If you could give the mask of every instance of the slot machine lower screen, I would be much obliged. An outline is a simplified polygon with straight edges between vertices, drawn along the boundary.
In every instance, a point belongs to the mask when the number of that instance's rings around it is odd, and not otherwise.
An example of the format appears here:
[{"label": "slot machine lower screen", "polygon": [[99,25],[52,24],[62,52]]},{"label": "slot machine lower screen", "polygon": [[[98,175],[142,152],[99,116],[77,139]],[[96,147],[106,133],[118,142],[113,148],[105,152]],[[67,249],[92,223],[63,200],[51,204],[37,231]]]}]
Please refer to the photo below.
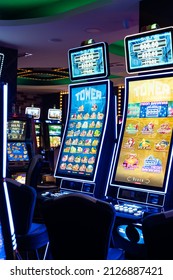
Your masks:
[{"label": "slot machine lower screen", "polygon": [[28,153],[27,146],[25,142],[9,142],[7,146],[8,160],[9,162],[13,161],[18,162],[22,161],[29,162],[30,159]]},{"label": "slot machine lower screen", "polygon": [[70,85],[70,111],[63,141],[63,145],[61,147],[60,154],[55,172],[55,176],[69,177],[77,179],[89,180],[92,181],[94,177],[97,166],[99,152],[100,150],[102,137],[104,129],[107,103],[108,80],[103,81],[83,84]]},{"label": "slot machine lower screen", "polygon": [[41,134],[41,123],[37,120],[35,120],[35,128],[36,140],[37,146],[39,149],[41,145],[40,141],[41,142],[40,140]]},{"label": "slot machine lower screen", "polygon": [[61,125],[49,124],[48,127],[49,134],[50,148],[55,148],[59,146],[60,146],[61,142],[61,129],[62,129]]},{"label": "slot machine lower screen", "polygon": [[133,187],[137,189],[160,191],[161,192],[166,192],[169,176],[172,151],[172,139],[173,117],[173,73],[167,73],[148,76],[143,76],[128,78],[126,78],[126,87],[128,99],[126,110],[127,114],[126,120],[125,120],[121,137],[120,146],[117,153],[114,165],[114,170],[112,174],[112,180],[111,185],[122,186],[129,188]]}]

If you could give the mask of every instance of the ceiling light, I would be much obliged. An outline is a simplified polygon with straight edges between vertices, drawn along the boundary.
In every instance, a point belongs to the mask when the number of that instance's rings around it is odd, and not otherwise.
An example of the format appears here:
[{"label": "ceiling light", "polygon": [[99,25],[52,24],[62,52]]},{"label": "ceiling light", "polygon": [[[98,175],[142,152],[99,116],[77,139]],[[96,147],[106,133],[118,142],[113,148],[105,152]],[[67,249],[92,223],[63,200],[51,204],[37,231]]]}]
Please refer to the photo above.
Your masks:
[{"label": "ceiling light", "polygon": [[62,42],[62,39],[58,38],[52,38],[48,40],[51,42],[55,42],[53,43]]},{"label": "ceiling light", "polygon": [[85,31],[88,33],[93,33],[91,34],[95,33],[99,33],[102,31],[98,28],[87,28]]},{"label": "ceiling light", "polygon": [[19,53],[18,56],[18,58],[23,57],[33,56],[32,55],[31,53],[23,52],[24,53]]},{"label": "ceiling light", "polygon": [[25,57],[32,56],[32,54],[30,53],[25,53],[24,57],[25,55]]}]

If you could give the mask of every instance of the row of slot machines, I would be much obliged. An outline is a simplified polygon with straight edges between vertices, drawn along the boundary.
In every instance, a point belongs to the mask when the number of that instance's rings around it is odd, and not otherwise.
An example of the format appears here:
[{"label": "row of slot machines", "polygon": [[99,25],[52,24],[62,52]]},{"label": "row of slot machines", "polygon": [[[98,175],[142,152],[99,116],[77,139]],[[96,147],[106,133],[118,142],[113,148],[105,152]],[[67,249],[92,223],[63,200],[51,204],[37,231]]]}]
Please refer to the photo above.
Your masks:
[{"label": "row of slot machines", "polygon": [[26,115],[30,115],[33,116],[35,125],[35,130],[37,147],[39,151],[46,150],[52,150],[60,146],[61,142],[62,134],[62,113],[60,109],[52,108],[48,109],[47,119],[46,120],[42,120],[40,116],[41,116],[41,108],[35,107],[31,106],[33,107],[26,107],[25,112]]},{"label": "row of slot machines", "polygon": [[58,116],[57,113],[57,109],[49,109],[48,119],[43,122],[40,119],[40,108],[32,107],[27,107],[25,111],[25,115],[12,114],[8,117],[7,138],[8,143],[7,150],[8,169],[10,174],[17,179],[19,174],[19,178],[25,178],[25,173],[21,173],[26,171],[30,161],[32,157],[36,154],[42,154],[44,159],[49,163],[48,165],[47,172],[51,171],[52,163],[49,154],[59,147],[61,143],[62,131],[62,124],[60,120],[60,114],[58,109]]},{"label": "row of slot machines", "polygon": [[123,117],[120,132],[117,136],[116,111],[116,98],[113,93],[111,80],[107,79],[109,72],[106,67],[108,61],[105,43],[98,43],[69,50],[68,56],[71,81],[87,80],[85,82],[69,85],[69,101],[67,119],[59,155],[56,166],[54,176],[60,179],[60,192],[81,192],[105,200],[114,205],[117,215],[115,230],[114,234],[117,246],[121,247],[133,254],[137,254],[139,258],[145,255],[143,236],[141,227],[143,218],[147,215],[166,210],[173,209],[172,162],[173,94],[173,48],[172,27],[157,29],[125,37],[126,68],[129,74],[135,73],[137,75],[125,78],[124,106]]},{"label": "row of slot machines", "polygon": [[108,47],[106,43],[90,44],[69,50],[68,57],[71,81],[79,83],[69,84],[69,97],[67,117],[59,153],[56,164],[54,176],[60,180],[60,193],[69,192],[81,192],[105,200],[114,205],[117,215],[114,232],[115,242],[118,247],[124,248],[127,252],[140,258],[145,254],[143,237],[141,228],[143,217],[152,213],[173,209],[172,166],[173,151],[172,147],[173,107],[173,74],[172,70],[173,64],[173,28],[158,29],[125,37],[126,64],[129,74],[138,73],[134,76],[125,78],[124,109],[120,134],[117,136],[116,123],[116,97],[113,93],[112,83],[109,79],[109,70]]}]

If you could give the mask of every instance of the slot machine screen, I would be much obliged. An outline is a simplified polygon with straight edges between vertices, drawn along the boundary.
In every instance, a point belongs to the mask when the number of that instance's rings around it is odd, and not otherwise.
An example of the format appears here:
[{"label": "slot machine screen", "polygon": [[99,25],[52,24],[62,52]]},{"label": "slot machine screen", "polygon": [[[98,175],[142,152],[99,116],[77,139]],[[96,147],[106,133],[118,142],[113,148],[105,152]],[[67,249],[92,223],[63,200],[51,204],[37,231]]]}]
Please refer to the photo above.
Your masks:
[{"label": "slot machine screen", "polygon": [[62,111],[59,109],[52,108],[51,110],[51,107],[48,111],[48,120],[59,120],[60,122],[62,115]]},{"label": "slot machine screen", "polygon": [[26,121],[16,120],[9,120],[7,126],[7,139],[10,140],[20,141],[24,141],[26,137]]},{"label": "slot machine screen", "polygon": [[35,131],[36,139],[37,147],[39,148],[41,144],[40,142],[41,132],[41,124],[39,120],[37,118],[35,121]]},{"label": "slot machine screen", "polygon": [[69,101],[70,107],[70,114],[68,114],[68,122],[66,126],[65,135],[63,139],[63,144],[61,147],[59,158],[55,173],[55,176],[70,177],[78,179],[88,180],[92,181],[96,173],[99,153],[101,149],[101,142],[105,125],[107,102],[107,93],[109,85],[108,79],[104,81],[82,84],[69,85],[69,89],[71,101]]},{"label": "slot machine screen", "polygon": [[35,129],[36,137],[40,135],[41,128],[41,124],[39,123],[35,123]]},{"label": "slot machine screen", "polygon": [[119,149],[117,151],[112,178],[112,185],[120,186],[133,187],[140,189],[146,189],[164,192],[167,187],[167,178],[169,177],[171,157],[172,157],[172,139],[173,117],[173,73],[162,74],[126,78],[126,88],[128,101],[126,111],[127,116],[124,122]]},{"label": "slot machine screen", "polygon": [[34,119],[39,119],[40,118],[40,114],[41,112],[40,108],[34,107],[26,107],[25,110],[25,114],[32,115]]},{"label": "slot machine screen", "polygon": [[26,143],[24,142],[10,142],[7,145],[8,162],[15,161],[17,162],[24,161],[28,162],[30,160],[29,157]]},{"label": "slot machine screen", "polygon": [[48,127],[49,134],[50,146],[51,148],[55,148],[59,146],[60,146],[61,142],[61,131],[62,127],[61,125],[49,124]]},{"label": "slot machine screen", "polygon": [[133,73],[146,72],[160,70],[169,69],[173,67],[173,30],[172,26],[167,28],[164,28],[136,34],[125,37],[125,49],[126,65],[126,69],[128,73]]},{"label": "slot machine screen", "polygon": [[105,42],[95,43],[97,44],[88,45],[69,50],[68,55],[69,72],[71,81],[75,81],[89,79],[107,78],[109,75],[108,49],[108,45]]}]

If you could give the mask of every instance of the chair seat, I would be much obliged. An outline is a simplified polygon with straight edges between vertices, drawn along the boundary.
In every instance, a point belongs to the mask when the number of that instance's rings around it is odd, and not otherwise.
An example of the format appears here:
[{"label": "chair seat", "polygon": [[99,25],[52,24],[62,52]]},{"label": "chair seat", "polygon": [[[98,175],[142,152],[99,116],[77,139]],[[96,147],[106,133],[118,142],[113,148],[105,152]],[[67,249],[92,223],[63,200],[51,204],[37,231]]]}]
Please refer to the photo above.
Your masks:
[{"label": "chair seat", "polygon": [[18,249],[23,251],[32,250],[38,249],[44,246],[48,241],[48,236],[46,227],[44,224],[32,223],[31,227],[27,235],[17,235],[16,237],[18,248]]},{"label": "chair seat", "polygon": [[114,248],[109,249],[110,247],[113,229],[116,215],[115,208],[110,204],[106,202],[84,194],[75,193],[71,193],[48,200],[45,200],[43,204],[43,213],[44,221],[46,225],[49,237],[50,247],[50,251],[52,255],[52,259],[61,260],[89,260],[124,259],[123,250]]},{"label": "chair seat", "polygon": [[33,222],[33,218],[36,201],[37,195],[36,190],[32,187],[28,186],[24,184],[20,185],[8,180],[7,183],[9,196],[11,207],[13,219],[17,245],[18,254],[18,258],[23,259],[33,259],[33,257],[37,257],[37,259],[40,259],[38,251],[44,250],[44,259],[46,256],[47,251],[49,244],[49,240],[47,231],[46,227],[44,223],[37,223]]},{"label": "chair seat", "polygon": [[109,248],[108,253],[107,260],[124,260],[125,258],[125,254],[123,249],[115,248]]}]

